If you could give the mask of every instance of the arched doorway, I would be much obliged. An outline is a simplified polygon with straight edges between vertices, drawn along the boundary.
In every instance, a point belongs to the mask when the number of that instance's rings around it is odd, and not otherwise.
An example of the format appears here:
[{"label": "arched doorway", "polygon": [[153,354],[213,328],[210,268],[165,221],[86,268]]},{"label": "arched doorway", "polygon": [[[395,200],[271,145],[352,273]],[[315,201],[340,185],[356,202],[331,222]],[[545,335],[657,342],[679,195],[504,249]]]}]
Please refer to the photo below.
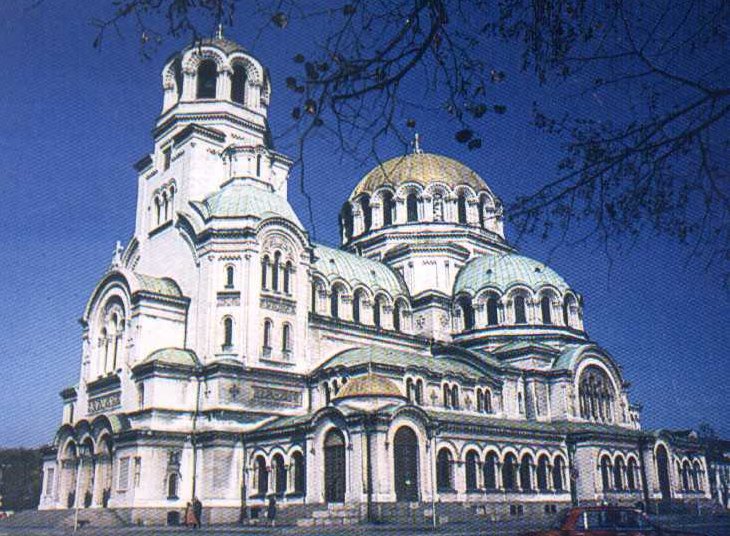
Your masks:
[{"label": "arched doorway", "polygon": [[334,429],[328,432],[324,440],[325,498],[326,502],[331,503],[339,503],[344,502],[345,497],[346,481],[345,437],[340,430]]},{"label": "arched doorway", "polygon": [[669,472],[669,463],[667,450],[663,445],[659,445],[656,452],[656,457],[659,483],[662,499],[662,500],[667,501],[671,499],[671,490]]},{"label": "arched doorway", "polygon": [[407,426],[403,426],[396,431],[394,442],[394,470],[396,497],[398,502],[414,502],[418,501],[418,464],[419,460],[418,455],[418,440],[413,430]]}]

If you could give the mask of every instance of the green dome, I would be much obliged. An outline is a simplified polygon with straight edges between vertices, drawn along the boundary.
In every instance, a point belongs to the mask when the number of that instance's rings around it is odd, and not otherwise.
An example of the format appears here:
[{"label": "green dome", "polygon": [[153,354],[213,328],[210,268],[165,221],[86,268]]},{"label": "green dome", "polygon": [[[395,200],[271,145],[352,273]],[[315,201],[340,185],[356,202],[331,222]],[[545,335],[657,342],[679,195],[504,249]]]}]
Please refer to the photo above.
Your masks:
[{"label": "green dome", "polygon": [[563,292],[569,288],[566,282],[555,271],[538,261],[520,255],[507,253],[481,256],[470,261],[462,268],[457,276],[454,286],[454,295],[464,292],[474,295],[484,288],[491,287],[498,289],[503,292],[515,285],[521,284],[535,290],[543,286],[552,286]]},{"label": "green dome", "polygon": [[251,217],[263,220],[272,217],[278,217],[288,220],[302,228],[301,224],[288,201],[282,196],[258,186],[239,180],[235,180],[225,186],[220,190],[207,198],[202,202],[192,201],[192,205],[206,221],[215,218],[240,218]]}]

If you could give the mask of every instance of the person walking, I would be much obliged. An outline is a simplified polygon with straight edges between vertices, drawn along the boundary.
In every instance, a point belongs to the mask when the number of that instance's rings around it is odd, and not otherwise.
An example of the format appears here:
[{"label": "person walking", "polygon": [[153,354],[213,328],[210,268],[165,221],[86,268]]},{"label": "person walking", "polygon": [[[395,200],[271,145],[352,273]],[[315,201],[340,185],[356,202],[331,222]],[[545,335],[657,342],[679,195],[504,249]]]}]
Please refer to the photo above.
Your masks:
[{"label": "person walking", "polygon": [[192,504],[194,513],[196,520],[196,528],[200,528],[202,525],[202,516],[203,506],[200,500],[195,496]]},{"label": "person walking", "polygon": [[277,508],[275,495],[271,494],[269,498],[267,509],[267,516],[271,526],[274,527],[275,525],[276,512]]},{"label": "person walking", "polygon": [[195,516],[191,502],[188,502],[186,506],[183,521],[183,525],[187,527],[194,527],[196,523],[195,520]]}]

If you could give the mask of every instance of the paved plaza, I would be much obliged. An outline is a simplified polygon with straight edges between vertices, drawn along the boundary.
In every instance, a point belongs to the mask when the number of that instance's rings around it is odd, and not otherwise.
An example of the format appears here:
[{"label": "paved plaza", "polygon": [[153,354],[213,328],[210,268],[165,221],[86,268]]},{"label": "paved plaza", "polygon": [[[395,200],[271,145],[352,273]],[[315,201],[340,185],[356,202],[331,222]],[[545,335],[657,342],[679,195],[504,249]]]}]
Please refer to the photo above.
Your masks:
[{"label": "paved plaza", "polygon": [[[482,535],[507,536],[518,535],[526,531],[538,528],[528,520],[494,523],[487,522],[475,523],[456,523],[435,528],[429,527],[412,527],[404,525],[356,525],[348,527],[337,526],[308,528],[292,526],[273,527],[246,527],[216,526],[204,527],[198,530],[181,527],[136,527],[94,528],[86,527],[79,530],[76,534],[88,536],[128,536],[160,534],[165,535],[210,535],[221,536],[226,535],[305,536],[326,535],[371,536],[383,535],[416,536],[436,534],[454,536],[471,536]],[[730,536],[730,516],[707,517],[703,518],[685,516],[659,519],[662,528],[687,530],[710,536]],[[15,527],[0,521],[0,536],[56,536],[74,534],[70,529]]]}]

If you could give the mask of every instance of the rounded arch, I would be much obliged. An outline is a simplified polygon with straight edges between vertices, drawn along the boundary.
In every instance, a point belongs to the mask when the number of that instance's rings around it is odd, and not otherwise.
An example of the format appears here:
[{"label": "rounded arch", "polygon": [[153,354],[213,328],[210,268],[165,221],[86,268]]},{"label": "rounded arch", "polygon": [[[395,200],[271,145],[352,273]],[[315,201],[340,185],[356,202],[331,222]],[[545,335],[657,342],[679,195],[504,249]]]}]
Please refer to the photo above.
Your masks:
[{"label": "rounded arch", "polygon": [[455,304],[458,311],[461,317],[461,327],[463,331],[469,331],[475,329],[476,325],[475,313],[472,298],[469,294],[463,293],[456,297]]},{"label": "rounded arch", "polygon": [[417,501],[419,496],[419,441],[417,432],[409,424],[400,424],[395,430],[393,437],[394,477],[396,497],[399,502],[405,501],[410,502]]},{"label": "rounded arch", "polygon": [[252,85],[262,85],[264,78],[264,71],[260,63],[253,58],[241,52],[236,52],[228,56],[228,64],[232,69],[238,64],[246,70],[247,82]]},{"label": "rounded arch", "polygon": [[331,426],[325,433],[323,438],[324,466],[325,501],[329,503],[341,503],[345,501],[347,476],[346,451],[346,439],[345,435],[341,429],[335,426]]},{"label": "rounded arch", "polygon": [[470,491],[475,491],[479,489],[478,475],[481,464],[479,449],[475,447],[471,447],[466,449],[464,457],[466,489],[468,493]]},{"label": "rounded arch", "polygon": [[520,463],[515,453],[512,449],[507,449],[503,452],[502,469],[502,485],[505,490],[513,491],[518,489],[518,474]]}]

